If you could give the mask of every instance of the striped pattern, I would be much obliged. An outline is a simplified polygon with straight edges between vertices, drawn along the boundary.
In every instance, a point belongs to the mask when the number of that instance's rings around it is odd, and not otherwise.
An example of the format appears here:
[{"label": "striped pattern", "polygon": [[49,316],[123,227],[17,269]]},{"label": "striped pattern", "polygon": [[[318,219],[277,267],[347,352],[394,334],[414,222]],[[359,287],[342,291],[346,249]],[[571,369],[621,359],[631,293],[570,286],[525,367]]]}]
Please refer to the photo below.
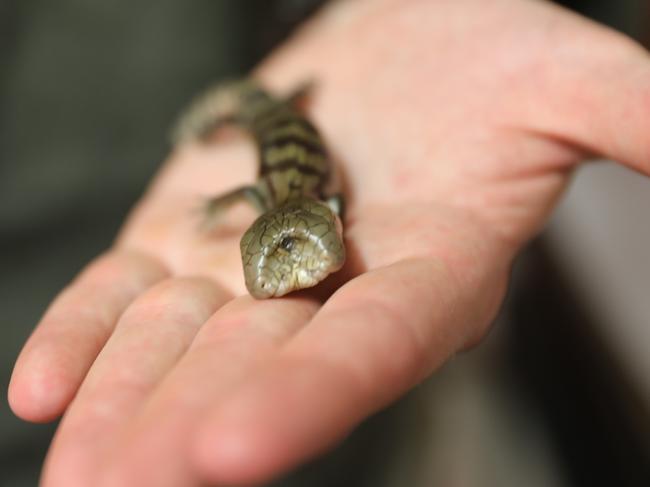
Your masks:
[{"label": "striped pattern", "polygon": [[295,107],[309,85],[302,86],[288,97],[275,99],[251,79],[218,85],[200,97],[181,118],[174,133],[176,143],[187,141],[208,141],[214,130],[225,123],[234,123],[249,131],[255,141],[259,156],[259,178],[255,184],[243,186],[210,199],[206,209],[207,228],[218,220],[219,214],[237,201],[244,199],[253,204],[262,213],[243,235],[240,244],[246,287],[253,297],[260,298],[280,296],[296,290],[314,286],[328,275],[340,269],[346,257],[339,212],[342,206],[340,196],[325,194],[325,188],[330,186],[331,173],[328,155],[318,131]]},{"label": "striped pattern", "polygon": [[281,102],[274,104],[266,104],[255,106],[259,111],[252,113],[246,121],[256,141],[259,153],[260,169],[260,178],[269,192],[273,207],[279,206],[288,200],[307,195],[320,199],[324,198],[323,190],[330,177],[330,166],[327,153],[320,135],[312,124],[290,105]]}]

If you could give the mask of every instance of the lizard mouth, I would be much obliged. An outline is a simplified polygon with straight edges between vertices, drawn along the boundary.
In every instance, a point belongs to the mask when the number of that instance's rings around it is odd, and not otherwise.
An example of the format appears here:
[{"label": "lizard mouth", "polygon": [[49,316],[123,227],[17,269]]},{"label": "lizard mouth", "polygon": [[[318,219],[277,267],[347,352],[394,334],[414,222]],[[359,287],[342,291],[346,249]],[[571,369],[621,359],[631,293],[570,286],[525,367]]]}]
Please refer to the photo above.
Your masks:
[{"label": "lizard mouth", "polygon": [[317,267],[310,269],[304,269],[300,268],[295,270],[292,277],[295,282],[295,286],[286,285],[287,289],[285,293],[295,289],[301,289],[315,286],[329,275],[339,270],[342,266],[343,262],[335,262],[328,256],[322,256]]},{"label": "lizard mouth", "polygon": [[296,265],[286,269],[284,273],[280,274],[264,270],[260,272],[254,282],[249,285],[247,284],[252,295],[259,299],[282,296],[299,289],[309,288],[315,286],[330,274],[339,270],[343,264],[343,259],[339,258],[334,258],[325,251],[319,258],[315,259],[316,265],[312,267],[307,267]]}]

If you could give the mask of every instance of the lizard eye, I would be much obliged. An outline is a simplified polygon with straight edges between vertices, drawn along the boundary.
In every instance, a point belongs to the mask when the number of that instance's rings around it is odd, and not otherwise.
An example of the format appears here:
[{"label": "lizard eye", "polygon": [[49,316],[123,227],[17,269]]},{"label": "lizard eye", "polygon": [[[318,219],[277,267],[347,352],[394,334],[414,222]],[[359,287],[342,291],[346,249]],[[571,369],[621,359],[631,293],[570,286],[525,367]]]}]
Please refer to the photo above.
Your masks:
[{"label": "lizard eye", "polygon": [[283,238],[280,242],[280,247],[288,251],[291,251],[294,246],[295,240],[291,237],[288,236]]}]

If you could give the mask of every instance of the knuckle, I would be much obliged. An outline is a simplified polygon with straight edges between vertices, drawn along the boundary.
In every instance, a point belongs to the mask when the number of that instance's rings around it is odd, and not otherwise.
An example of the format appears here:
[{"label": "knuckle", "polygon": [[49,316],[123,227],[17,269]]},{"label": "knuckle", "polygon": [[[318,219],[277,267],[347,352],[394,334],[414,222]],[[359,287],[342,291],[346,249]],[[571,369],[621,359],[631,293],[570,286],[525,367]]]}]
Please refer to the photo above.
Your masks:
[{"label": "knuckle", "polygon": [[158,283],[149,289],[142,295],[127,309],[117,327],[132,327],[158,323],[162,321],[183,324],[194,324],[203,322],[216,310],[223,294],[219,292],[214,283],[202,278],[168,278]]}]

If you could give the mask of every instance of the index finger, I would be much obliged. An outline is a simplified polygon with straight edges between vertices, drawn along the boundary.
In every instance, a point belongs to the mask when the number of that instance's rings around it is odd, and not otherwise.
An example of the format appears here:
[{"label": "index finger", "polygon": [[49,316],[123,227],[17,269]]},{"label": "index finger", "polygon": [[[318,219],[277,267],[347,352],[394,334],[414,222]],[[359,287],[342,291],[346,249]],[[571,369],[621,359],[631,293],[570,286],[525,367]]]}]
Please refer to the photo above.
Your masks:
[{"label": "index finger", "polygon": [[10,382],[8,398],[13,411],[24,419],[32,421],[45,421],[53,419],[61,413],[72,399],[97,355],[110,335],[119,317],[134,299],[153,284],[167,276],[167,272],[163,265],[154,258],[138,253],[126,251],[112,251],[92,262],[69,287],[63,290],[46,312],[19,355]]}]

